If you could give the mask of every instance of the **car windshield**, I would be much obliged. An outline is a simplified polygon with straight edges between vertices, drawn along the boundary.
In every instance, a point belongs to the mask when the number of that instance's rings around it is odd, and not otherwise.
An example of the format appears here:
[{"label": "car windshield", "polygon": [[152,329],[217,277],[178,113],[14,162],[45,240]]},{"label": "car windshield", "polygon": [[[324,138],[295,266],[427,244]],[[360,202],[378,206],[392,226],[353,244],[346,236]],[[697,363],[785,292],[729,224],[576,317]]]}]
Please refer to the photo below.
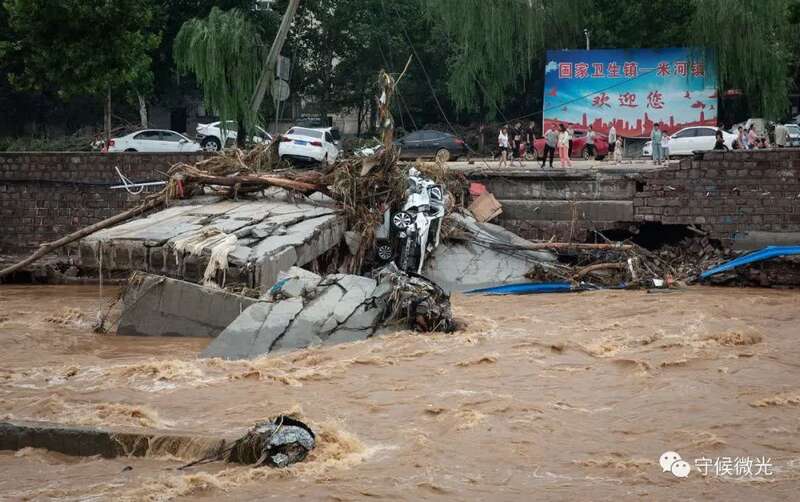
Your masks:
[{"label": "car windshield", "polygon": [[800,134],[800,126],[792,124],[785,126],[789,133],[796,134]]},{"label": "car windshield", "polygon": [[304,128],[296,127],[289,130],[287,134],[292,135],[298,135],[310,137],[320,139],[322,138],[324,133],[322,131]]}]

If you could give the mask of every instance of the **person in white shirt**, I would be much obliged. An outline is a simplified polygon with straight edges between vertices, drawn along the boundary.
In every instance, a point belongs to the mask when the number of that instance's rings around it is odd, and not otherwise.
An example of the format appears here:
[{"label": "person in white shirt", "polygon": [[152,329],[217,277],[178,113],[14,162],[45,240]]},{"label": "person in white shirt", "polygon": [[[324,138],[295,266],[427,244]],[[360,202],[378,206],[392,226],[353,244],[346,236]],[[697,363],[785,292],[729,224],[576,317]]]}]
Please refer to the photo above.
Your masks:
[{"label": "person in white shirt", "polygon": [[571,141],[570,136],[563,124],[559,125],[558,146],[560,164],[561,168],[573,166],[569,157],[569,145]]},{"label": "person in white shirt", "polygon": [[[616,151],[617,133],[615,128],[612,124],[608,132],[608,136],[609,154],[614,155]],[[614,156],[614,157],[616,161],[616,156]]]},{"label": "person in white shirt", "polygon": [[506,126],[501,128],[498,137],[498,145],[500,152],[500,156],[499,167],[506,167],[507,163],[507,159],[509,148],[509,143],[508,130]]},{"label": "person in white shirt", "polygon": [[788,131],[784,124],[781,124],[776,125],[774,130],[775,144],[780,148],[786,147],[788,135]]},{"label": "person in white shirt", "polygon": [[661,146],[661,161],[666,162],[669,160],[669,152],[668,145],[670,137],[667,133],[665,127],[662,131]]},{"label": "person in white shirt", "polygon": [[[621,138],[617,138],[614,144],[613,154],[615,163],[618,165],[622,162],[623,158],[623,142]],[[611,143],[609,146],[611,147]]]}]

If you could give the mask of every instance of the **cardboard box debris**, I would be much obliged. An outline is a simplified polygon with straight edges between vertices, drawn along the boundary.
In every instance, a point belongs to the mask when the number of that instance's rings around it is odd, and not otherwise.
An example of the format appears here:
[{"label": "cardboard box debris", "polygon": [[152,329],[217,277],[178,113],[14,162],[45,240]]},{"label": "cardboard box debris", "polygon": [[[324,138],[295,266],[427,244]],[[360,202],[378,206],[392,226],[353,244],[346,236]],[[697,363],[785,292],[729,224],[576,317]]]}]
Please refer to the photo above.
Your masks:
[{"label": "cardboard box debris", "polygon": [[502,214],[502,206],[490,192],[484,192],[472,202],[468,208],[478,222],[483,223],[487,222]]}]

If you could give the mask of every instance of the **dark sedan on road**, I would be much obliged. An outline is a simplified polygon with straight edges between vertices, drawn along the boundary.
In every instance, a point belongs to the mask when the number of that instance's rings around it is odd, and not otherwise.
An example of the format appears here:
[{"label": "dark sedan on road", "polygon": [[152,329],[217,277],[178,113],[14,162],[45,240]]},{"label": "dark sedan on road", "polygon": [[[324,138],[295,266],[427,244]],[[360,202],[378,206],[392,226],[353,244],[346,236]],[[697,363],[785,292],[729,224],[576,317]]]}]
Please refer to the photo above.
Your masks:
[{"label": "dark sedan on road", "polygon": [[414,159],[422,157],[434,158],[443,162],[450,160],[455,160],[461,156],[465,156],[468,152],[468,148],[463,140],[449,133],[431,130],[418,130],[394,141],[395,146],[400,150],[400,155],[401,159]]}]

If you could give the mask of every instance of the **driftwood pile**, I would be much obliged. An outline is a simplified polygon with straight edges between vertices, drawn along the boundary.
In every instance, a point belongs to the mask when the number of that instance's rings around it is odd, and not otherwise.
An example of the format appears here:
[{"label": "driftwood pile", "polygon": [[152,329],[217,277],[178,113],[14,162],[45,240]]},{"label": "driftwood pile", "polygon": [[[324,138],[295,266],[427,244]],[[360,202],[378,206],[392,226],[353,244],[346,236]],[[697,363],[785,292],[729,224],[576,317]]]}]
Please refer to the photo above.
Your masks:
[{"label": "driftwood pile", "polygon": [[655,251],[651,251],[635,244],[629,243],[617,245],[562,245],[551,249],[559,255],[559,264],[555,266],[534,266],[527,275],[531,280],[544,282],[567,281],[586,287],[617,287],[636,288],[667,287],[671,285],[691,283],[704,270],[735,257],[735,252],[724,249],[706,237],[685,239],[677,244],[664,246]]}]

